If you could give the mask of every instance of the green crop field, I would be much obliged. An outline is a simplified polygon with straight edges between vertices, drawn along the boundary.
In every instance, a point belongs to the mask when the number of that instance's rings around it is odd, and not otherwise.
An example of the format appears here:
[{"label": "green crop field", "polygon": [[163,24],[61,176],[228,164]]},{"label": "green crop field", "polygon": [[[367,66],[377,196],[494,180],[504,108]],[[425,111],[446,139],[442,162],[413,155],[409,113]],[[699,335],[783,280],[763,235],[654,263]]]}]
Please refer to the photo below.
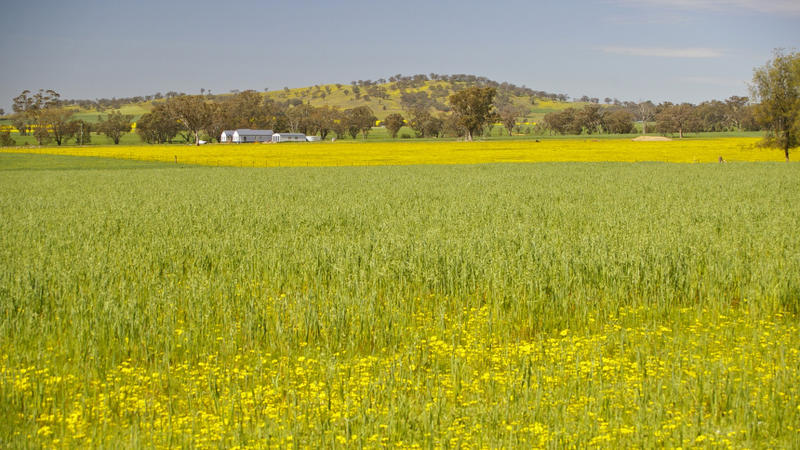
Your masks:
[{"label": "green crop field", "polygon": [[0,447],[377,447],[381,446],[462,447],[800,447],[800,204],[800,165],[781,163],[678,164],[658,163],[570,163],[304,168],[217,168],[63,156],[0,154]]}]

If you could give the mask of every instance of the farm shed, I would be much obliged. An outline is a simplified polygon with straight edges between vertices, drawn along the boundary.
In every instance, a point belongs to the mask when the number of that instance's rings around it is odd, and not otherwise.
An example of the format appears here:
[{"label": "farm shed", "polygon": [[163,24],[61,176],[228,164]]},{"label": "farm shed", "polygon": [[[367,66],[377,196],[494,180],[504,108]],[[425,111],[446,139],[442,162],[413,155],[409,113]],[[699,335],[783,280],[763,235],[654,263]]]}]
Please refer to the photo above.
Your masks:
[{"label": "farm shed", "polygon": [[232,141],[235,130],[224,130],[221,135],[219,141],[222,142],[230,142]]},{"label": "farm shed", "polygon": [[271,142],[274,134],[272,130],[236,129],[233,134],[232,142],[240,143],[265,142]]},{"label": "farm shed", "polygon": [[306,135],[301,133],[277,133],[272,136],[272,142],[276,143],[283,142],[306,142]]}]

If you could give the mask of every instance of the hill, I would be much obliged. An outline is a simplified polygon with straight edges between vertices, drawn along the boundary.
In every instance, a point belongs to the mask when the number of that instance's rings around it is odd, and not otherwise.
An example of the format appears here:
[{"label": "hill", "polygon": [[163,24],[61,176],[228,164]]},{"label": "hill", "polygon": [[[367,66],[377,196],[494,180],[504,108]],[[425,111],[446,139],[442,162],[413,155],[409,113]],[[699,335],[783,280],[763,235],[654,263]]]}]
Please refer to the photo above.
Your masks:
[{"label": "hill", "polygon": [[[369,106],[380,120],[393,113],[402,113],[414,107],[426,107],[432,112],[449,110],[448,96],[469,86],[495,86],[498,92],[497,102],[516,106],[527,113],[524,118],[526,122],[538,122],[546,113],[586,104],[585,102],[567,102],[567,95],[549,93],[473,75],[443,75],[431,74],[407,76],[396,75],[387,79],[354,81],[349,84],[336,83],[260,92],[263,97],[279,102],[297,105],[303,103],[319,106],[326,105],[344,110],[358,106]],[[113,111],[133,115],[135,120],[152,109],[153,104],[183,93],[171,92],[164,95],[158,94],[125,98],[97,99],[65,99],[66,104],[74,106],[76,110],[75,118],[93,122]],[[240,91],[235,90],[225,94],[206,94],[210,100],[222,100]],[[0,119],[0,125],[10,125],[9,117]]]}]

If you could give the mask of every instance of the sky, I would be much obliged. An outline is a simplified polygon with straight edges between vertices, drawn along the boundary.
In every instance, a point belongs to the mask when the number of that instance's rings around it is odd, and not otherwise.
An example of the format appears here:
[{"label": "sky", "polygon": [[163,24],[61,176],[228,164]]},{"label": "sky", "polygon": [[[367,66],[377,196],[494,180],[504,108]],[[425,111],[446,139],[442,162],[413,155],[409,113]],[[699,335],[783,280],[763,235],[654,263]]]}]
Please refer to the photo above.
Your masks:
[{"label": "sky", "polygon": [[549,92],[638,101],[696,102],[747,94],[754,67],[765,65],[777,47],[796,51],[800,46],[800,0],[709,0],[487,1],[460,0],[383,2],[354,0],[228,1],[43,1],[31,0],[4,4],[0,24],[0,108],[10,111],[11,99],[23,90],[54,89],[65,98],[125,97],[171,91],[199,93],[202,88],[219,94],[243,89],[270,90],[421,73],[473,74]]}]

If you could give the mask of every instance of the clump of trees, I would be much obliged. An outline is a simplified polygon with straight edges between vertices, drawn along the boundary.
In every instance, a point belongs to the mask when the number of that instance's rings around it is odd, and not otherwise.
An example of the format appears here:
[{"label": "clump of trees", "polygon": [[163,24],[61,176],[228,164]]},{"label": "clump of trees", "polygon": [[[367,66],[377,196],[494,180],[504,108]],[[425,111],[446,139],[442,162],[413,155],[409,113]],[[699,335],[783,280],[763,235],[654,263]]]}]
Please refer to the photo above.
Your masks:
[{"label": "clump of trees", "polygon": [[113,111],[103,120],[100,116],[97,126],[98,131],[111,139],[115,145],[118,145],[122,136],[131,131],[133,116],[131,115],[124,115],[117,111]]},{"label": "clump of trees", "polygon": [[734,96],[724,101],[709,101],[696,105],[688,103],[676,104],[666,102],[656,105],[649,101],[636,103],[632,102],[618,102],[605,107],[593,102],[581,108],[568,108],[561,111],[549,113],[544,117],[544,125],[548,131],[559,134],[588,134],[601,133],[624,134],[636,132],[635,122],[640,122],[642,126],[642,133],[647,134],[649,122],[655,122],[655,131],[664,134],[676,134],[682,138],[684,134],[693,132],[746,131],[754,131],[760,129],[755,120],[754,106],[750,105],[747,97]]},{"label": "clump of trees", "polygon": [[201,134],[205,134],[209,140],[218,140],[224,130],[243,128],[266,129],[319,135],[324,139],[333,131],[339,138],[349,135],[355,138],[360,135],[366,138],[377,120],[372,110],[366,105],[343,111],[329,106],[316,107],[299,101],[277,102],[254,91],[249,90],[240,92],[217,101],[212,101],[202,96],[180,96],[172,98],[163,103],[156,104],[151,112],[143,115],[137,123],[137,132],[145,142],[156,143],[170,142],[178,135],[184,134],[189,142],[199,143]]},{"label": "clump of trees", "polygon": [[785,159],[788,163],[790,149],[800,146],[800,53],[784,53],[777,50],[773,58],[764,66],[756,69],[753,76],[752,95],[760,101],[755,108],[755,120],[765,128],[767,132],[763,145],[778,147],[784,151]]},{"label": "clump of trees", "polygon": [[635,132],[633,113],[623,108],[605,108],[592,102],[580,109],[576,108],[568,108],[558,112],[548,113],[544,118],[544,122],[548,129],[559,134],[591,134],[602,133],[625,134]]},{"label": "clump of trees", "polygon": [[60,94],[55,91],[41,89],[35,93],[25,90],[18,96],[13,99],[13,110],[15,114],[12,120],[12,125],[19,131],[20,135],[26,135],[30,129],[40,146],[54,141],[57,145],[61,145],[74,138],[76,144],[83,145],[91,141],[91,127],[87,122],[74,118],[74,110],[66,107],[60,98]]}]

